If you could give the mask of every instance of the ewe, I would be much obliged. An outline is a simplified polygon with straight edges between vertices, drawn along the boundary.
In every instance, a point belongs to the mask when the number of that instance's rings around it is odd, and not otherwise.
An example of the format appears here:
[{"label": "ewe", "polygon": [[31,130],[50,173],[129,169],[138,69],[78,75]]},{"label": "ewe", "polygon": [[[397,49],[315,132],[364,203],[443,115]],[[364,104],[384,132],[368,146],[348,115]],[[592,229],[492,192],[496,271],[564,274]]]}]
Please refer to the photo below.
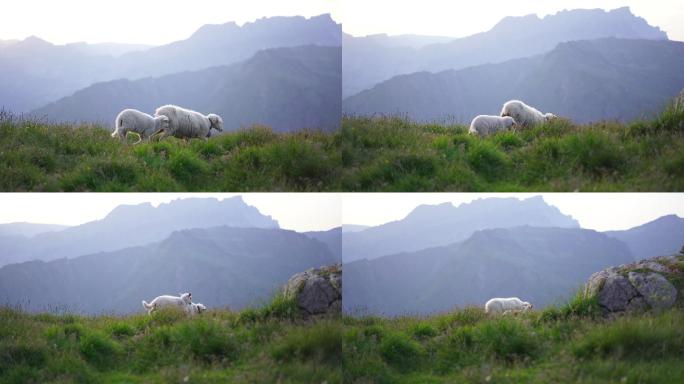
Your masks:
[{"label": "ewe", "polygon": [[168,136],[173,136],[179,138],[204,138],[205,140],[209,137],[211,128],[213,128],[220,132],[223,131],[223,122],[220,116],[214,114],[204,115],[198,112],[173,105],[166,105],[158,108],[155,112],[155,116],[166,116],[169,120],[169,126],[164,131],[160,139],[162,139]]},{"label": "ewe", "polygon": [[532,304],[528,302],[523,301],[516,297],[512,297],[510,298],[493,298],[488,301],[485,305],[485,312],[492,314],[502,314],[507,311],[511,311],[526,310],[533,308]]},{"label": "ewe", "polygon": [[152,314],[154,311],[164,307],[179,308],[184,310],[189,313],[192,309],[192,305],[191,301],[192,297],[191,293],[184,293],[177,296],[163,295],[157,297],[148,304],[144,299],[142,302],[143,307],[148,310],[148,314]]},{"label": "ewe", "polygon": [[556,116],[550,113],[543,114],[543,113],[519,100],[512,100],[505,103],[501,111],[500,116],[511,116],[519,126],[530,127],[550,120],[556,117]]}]

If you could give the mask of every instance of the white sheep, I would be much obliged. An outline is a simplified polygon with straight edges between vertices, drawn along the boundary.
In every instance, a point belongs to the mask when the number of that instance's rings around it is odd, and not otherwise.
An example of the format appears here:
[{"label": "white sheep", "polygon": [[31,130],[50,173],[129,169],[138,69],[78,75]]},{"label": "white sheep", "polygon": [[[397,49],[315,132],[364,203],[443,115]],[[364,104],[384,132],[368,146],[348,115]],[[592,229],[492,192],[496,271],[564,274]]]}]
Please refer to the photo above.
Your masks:
[{"label": "white sheep", "polygon": [[206,116],[198,112],[173,105],[166,105],[158,108],[155,112],[155,116],[166,116],[169,120],[169,124],[168,129],[164,129],[160,140],[168,136],[173,136],[179,138],[204,138],[205,140],[209,137],[211,129],[213,128],[220,132],[223,131],[223,121],[220,116],[214,114],[210,114]]},{"label": "white sheep", "polygon": [[148,310],[148,314],[152,314],[155,310],[166,307],[177,308],[182,309],[188,313],[189,313],[193,310],[191,301],[192,297],[191,293],[183,293],[178,296],[164,295],[157,297],[148,304],[144,299],[142,302],[143,307]]},{"label": "white sheep", "polygon": [[493,298],[488,301],[485,305],[485,312],[491,314],[502,314],[508,311],[527,310],[533,308],[533,306],[531,303],[523,301],[516,297],[509,298]]},{"label": "white sheep", "polygon": [[509,116],[513,118],[519,126],[529,127],[546,122],[556,117],[554,114],[548,113],[545,114],[534,108],[525,104],[524,102],[517,100],[511,100],[504,104],[500,114],[501,117]]},{"label": "white sheep", "polygon": [[165,116],[159,116],[153,117],[150,115],[135,109],[125,109],[117,115],[115,122],[115,129],[111,135],[114,138],[119,137],[123,142],[126,138],[128,132],[135,132],[139,134],[139,139],[136,144],[144,139],[148,139],[158,131],[168,129],[169,125],[169,118]]},{"label": "white sheep", "polygon": [[513,129],[516,125],[515,120],[511,117],[504,117],[488,115],[477,115],[472,121],[469,130],[470,134],[481,136],[486,136],[500,131]]}]

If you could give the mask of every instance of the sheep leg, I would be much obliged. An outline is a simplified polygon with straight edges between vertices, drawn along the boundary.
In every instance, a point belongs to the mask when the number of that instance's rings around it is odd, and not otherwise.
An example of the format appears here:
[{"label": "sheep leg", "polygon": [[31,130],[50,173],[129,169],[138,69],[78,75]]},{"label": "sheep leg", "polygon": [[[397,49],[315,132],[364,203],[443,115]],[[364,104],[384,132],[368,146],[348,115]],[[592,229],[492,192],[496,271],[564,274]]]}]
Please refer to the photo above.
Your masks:
[{"label": "sheep leg", "polygon": [[138,134],[139,137],[137,141],[132,144],[135,145],[141,142],[142,140],[142,135],[140,134]]}]

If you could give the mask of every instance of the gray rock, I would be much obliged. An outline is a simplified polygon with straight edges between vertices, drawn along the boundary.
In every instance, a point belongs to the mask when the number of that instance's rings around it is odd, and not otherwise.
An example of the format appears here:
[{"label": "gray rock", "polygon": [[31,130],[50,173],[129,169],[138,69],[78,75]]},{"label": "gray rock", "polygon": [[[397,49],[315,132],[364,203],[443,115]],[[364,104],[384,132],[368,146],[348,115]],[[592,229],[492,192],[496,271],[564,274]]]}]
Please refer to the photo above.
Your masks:
[{"label": "gray rock", "polygon": [[311,314],[318,314],[325,313],[333,302],[335,301],[337,294],[330,281],[320,276],[315,275],[308,279],[298,297],[298,303],[300,308]]},{"label": "gray rock", "polygon": [[612,271],[604,270],[595,273],[591,275],[585,287],[585,292],[591,296],[597,295],[604,285],[608,277],[617,275]]},{"label": "gray rock", "polygon": [[649,269],[656,272],[666,273],[669,272],[669,268],[657,262],[648,260],[646,261],[642,261],[636,264],[636,268],[634,269]]},{"label": "gray rock", "polygon": [[626,311],[629,312],[639,313],[648,310],[649,306],[645,299],[641,296],[637,296],[630,300],[626,307]]},{"label": "gray rock", "polygon": [[629,272],[628,277],[630,283],[635,287],[638,292],[645,300],[651,308],[658,309],[665,309],[669,308],[675,303],[677,296],[677,289],[664,277],[657,273],[647,273]]},{"label": "gray rock", "polygon": [[639,293],[636,290],[625,277],[618,275],[611,275],[606,278],[602,288],[598,294],[598,303],[604,308],[611,312],[625,311],[629,302]]},{"label": "gray rock", "polygon": [[684,281],[684,271],[679,267],[684,261],[684,254],[661,256],[608,268],[591,275],[585,286],[585,294],[596,296],[605,315],[624,312],[642,312],[651,309],[661,310],[672,307],[677,301],[678,295],[684,296],[684,289],[679,282]]},{"label": "gray rock", "polygon": [[283,289],[283,294],[287,297],[295,297],[301,313],[306,319],[311,316],[328,315],[337,315],[341,314],[341,302],[342,298],[341,289],[341,265],[334,265],[322,267],[318,269],[312,269],[293,275]]}]

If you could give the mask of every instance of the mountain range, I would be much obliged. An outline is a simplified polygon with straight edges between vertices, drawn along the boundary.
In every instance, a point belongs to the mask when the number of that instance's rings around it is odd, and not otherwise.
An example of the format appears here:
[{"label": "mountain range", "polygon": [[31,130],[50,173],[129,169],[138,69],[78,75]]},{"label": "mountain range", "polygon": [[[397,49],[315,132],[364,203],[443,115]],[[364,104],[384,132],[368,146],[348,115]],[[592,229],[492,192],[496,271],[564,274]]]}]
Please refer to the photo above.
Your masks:
[{"label": "mountain range", "polygon": [[650,26],[644,19],[633,15],[628,7],[607,11],[596,9],[580,9],[563,11],[541,18],[535,15],[505,18],[488,31],[461,38],[446,39],[442,38],[432,43],[422,44],[414,42],[430,42],[430,38],[406,40],[401,38],[355,37],[348,35],[344,36],[343,64],[343,97],[348,97],[398,75],[424,71],[434,72],[500,62],[543,54],[556,47],[559,43],[577,40],[588,40],[611,37],[629,39],[667,40],[667,34],[656,27]]},{"label": "mountain range", "polygon": [[605,268],[656,256],[676,253],[684,244],[684,218],[668,215],[627,230],[599,232],[580,228],[579,223],[544,201],[541,196],[521,200],[510,198],[485,198],[455,207],[451,203],[418,206],[403,219],[378,226],[366,228],[359,232],[343,232],[343,305],[346,313],[387,315],[424,314],[451,310],[454,306],[483,305],[489,298],[518,296],[540,307],[561,303],[570,298],[591,274]]},{"label": "mountain range", "polygon": [[247,60],[263,49],[311,45],[341,47],[341,27],[326,14],[310,18],[298,17],[277,17],[265,18],[239,26],[234,23],[203,26],[187,39],[156,47],[104,46],[92,46],[80,44],[55,45],[36,37],[31,37],[22,41],[3,43],[0,47],[0,106],[16,113],[24,113],[38,108],[98,82],[120,79],[135,80],[152,76],[158,77],[171,74],[229,65]]},{"label": "mountain range", "polygon": [[162,241],[140,246],[121,249],[111,252],[100,252],[73,258],[64,258],[47,262],[38,260],[4,266],[0,270],[0,304],[18,306],[27,311],[64,311],[88,314],[114,313],[119,314],[142,311],[141,300],[149,301],[161,294],[176,294],[187,291],[192,292],[194,302],[201,302],[210,308],[229,306],[232,310],[267,302],[293,274],[312,268],[339,262],[325,244],[300,233],[276,228],[242,228],[219,226],[220,227],[188,229],[170,232]]},{"label": "mountain range", "polygon": [[0,236],[15,236],[32,237],[39,234],[47,232],[56,232],[67,228],[70,226],[51,224],[39,224],[23,222],[16,222],[14,223],[0,224]]},{"label": "mountain range", "polygon": [[667,215],[650,222],[627,230],[619,231],[607,231],[605,234],[620,240],[627,244],[637,260],[641,260],[655,256],[674,254],[678,252],[684,244],[684,219],[674,215]]},{"label": "mountain range", "polygon": [[29,238],[16,236],[8,237],[0,237],[0,266],[32,260],[53,260],[61,258],[71,258],[97,252],[106,252],[161,241],[175,231],[196,228],[205,228],[223,225],[235,227],[262,228],[279,228],[278,223],[269,216],[262,215],[255,207],[245,204],[240,196],[220,200],[210,198],[193,198],[176,200],[155,207],[148,203],[133,205],[120,205],[102,219],[67,228],[57,232],[48,232],[37,234]]},{"label": "mountain range", "polygon": [[156,107],[166,104],[178,104],[196,110],[220,114],[224,122],[224,129],[228,130],[259,124],[267,125],[278,131],[290,131],[305,128],[332,130],[339,127],[341,111],[340,89],[341,81],[341,49],[337,47],[324,47],[310,45],[290,48],[274,48],[260,51],[246,61],[226,66],[214,67],[197,71],[188,71],[164,76],[134,80],[123,79],[94,84],[69,96],[30,112],[35,116],[58,122],[95,122],[112,126],[116,115],[125,108],[133,108],[153,114]]},{"label": "mountain range", "polygon": [[628,121],[637,118],[648,117],[662,110],[666,103],[684,88],[684,43],[666,40],[639,40],[607,38],[562,43],[546,54],[494,64],[486,64],[459,70],[451,70],[435,73],[421,72],[398,76],[348,98],[343,101],[343,111],[348,114],[368,115],[375,113],[404,115],[416,121],[447,121],[469,124],[472,118],[480,114],[498,114],[504,102],[513,99],[520,99],[537,108],[582,123],[606,119]]},{"label": "mountain range", "polygon": [[481,306],[492,297],[519,297],[539,307],[562,302],[570,297],[592,273],[610,266],[633,261],[633,256],[625,244],[598,232],[576,228],[539,228],[523,226],[512,228],[489,229],[474,232],[467,240],[449,245],[344,264],[343,285],[343,305],[345,312],[353,314],[378,314],[389,316],[408,314],[428,314],[471,305]]},{"label": "mountain range", "polygon": [[345,233],[342,240],[343,258],[345,263],[363,259],[372,259],[382,256],[402,252],[410,252],[431,247],[441,246],[464,240],[478,230],[485,229],[514,227],[526,225],[542,227],[578,228],[579,224],[575,219],[562,213],[555,207],[547,204],[541,196],[520,200],[513,198],[492,198],[480,199],[454,207],[451,203],[418,206],[403,219],[360,231]]}]

